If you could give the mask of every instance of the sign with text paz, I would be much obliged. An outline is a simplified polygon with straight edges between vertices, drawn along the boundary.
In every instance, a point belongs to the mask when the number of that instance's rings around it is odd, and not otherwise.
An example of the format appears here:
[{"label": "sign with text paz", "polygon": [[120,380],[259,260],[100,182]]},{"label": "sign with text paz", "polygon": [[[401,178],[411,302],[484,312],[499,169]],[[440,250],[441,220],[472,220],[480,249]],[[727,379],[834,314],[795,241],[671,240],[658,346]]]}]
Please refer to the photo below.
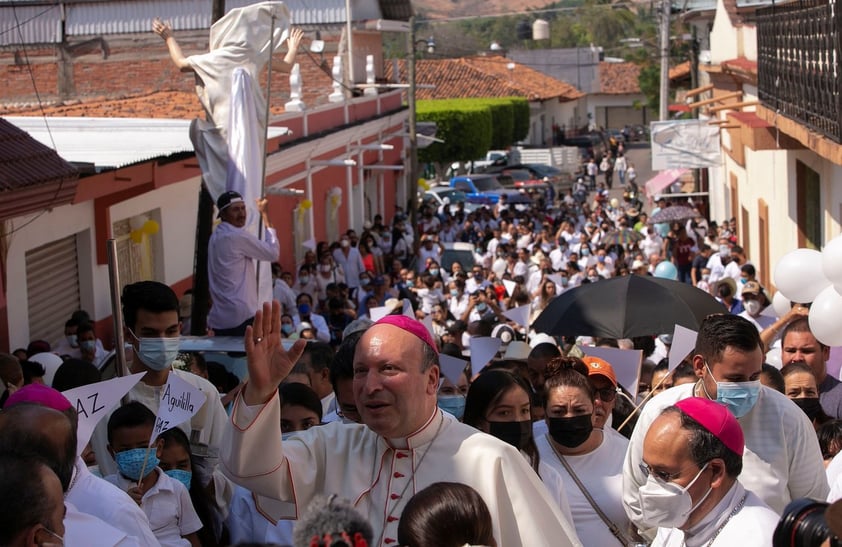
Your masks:
[{"label": "sign with text paz", "polygon": [[135,386],[146,373],[142,372],[130,376],[120,377],[75,388],[61,392],[75,408],[78,416],[77,433],[77,456],[81,455],[88,443],[97,424],[115,408],[123,397]]},{"label": "sign with text paz", "polygon": [[618,384],[625,388],[631,395],[633,401],[637,396],[642,362],[643,358],[641,350],[629,350],[606,347],[581,347],[582,350],[585,355],[596,357],[602,359],[610,364],[614,371]]},{"label": "sign with text paz", "polygon": [[171,372],[165,385],[160,401],[155,424],[149,443],[150,447],[160,434],[189,420],[196,414],[205,402],[206,397],[202,391],[192,385],[175,373]]}]

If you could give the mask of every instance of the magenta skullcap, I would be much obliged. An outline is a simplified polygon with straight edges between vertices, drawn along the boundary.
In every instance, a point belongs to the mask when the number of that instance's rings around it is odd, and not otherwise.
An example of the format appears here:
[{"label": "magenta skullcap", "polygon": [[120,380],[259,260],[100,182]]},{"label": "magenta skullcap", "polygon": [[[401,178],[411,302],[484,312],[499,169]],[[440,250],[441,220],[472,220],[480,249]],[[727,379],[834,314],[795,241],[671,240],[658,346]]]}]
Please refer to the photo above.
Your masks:
[{"label": "magenta skullcap", "polygon": [[692,418],[721,441],[725,446],[738,455],[742,456],[744,452],[744,435],[740,425],[737,420],[725,405],[705,398],[692,397],[676,402],[675,406],[683,413]]},{"label": "magenta skullcap", "polygon": [[25,403],[32,403],[51,408],[61,412],[72,408],[72,405],[68,399],[58,391],[48,386],[42,384],[33,383],[24,386],[9,396],[3,408],[10,408],[15,405]]},{"label": "magenta skullcap", "polygon": [[375,323],[375,325],[387,324],[395,326],[412,334],[431,348],[434,352],[438,353],[438,349],[432,336],[424,324],[412,318],[402,315],[386,315]]}]

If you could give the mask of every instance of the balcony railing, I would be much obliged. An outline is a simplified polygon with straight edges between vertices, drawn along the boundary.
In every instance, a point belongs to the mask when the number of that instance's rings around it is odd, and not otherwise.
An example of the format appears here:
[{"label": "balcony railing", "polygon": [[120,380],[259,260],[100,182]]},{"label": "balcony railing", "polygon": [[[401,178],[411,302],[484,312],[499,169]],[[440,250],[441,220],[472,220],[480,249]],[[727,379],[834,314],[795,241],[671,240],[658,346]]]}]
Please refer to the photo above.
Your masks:
[{"label": "balcony railing", "polygon": [[762,9],[757,12],[758,78],[759,98],[768,107],[837,142],[842,143],[842,19],[840,0],[803,0]]}]

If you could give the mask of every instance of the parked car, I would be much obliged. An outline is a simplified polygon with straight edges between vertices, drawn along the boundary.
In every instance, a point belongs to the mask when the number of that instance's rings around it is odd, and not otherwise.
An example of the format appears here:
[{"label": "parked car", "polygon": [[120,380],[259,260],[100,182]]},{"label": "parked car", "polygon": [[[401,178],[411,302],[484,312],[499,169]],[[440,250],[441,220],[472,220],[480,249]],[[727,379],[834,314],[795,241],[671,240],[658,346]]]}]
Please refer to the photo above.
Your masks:
[{"label": "parked car", "polygon": [[486,170],[487,173],[494,173],[503,172],[509,170],[524,170],[528,171],[533,179],[539,179],[551,185],[555,193],[562,192],[572,186],[573,180],[569,173],[567,173],[556,167],[544,164],[534,163],[526,163],[524,164],[517,164],[501,167],[491,167]]},{"label": "parked car", "polygon": [[501,195],[505,194],[509,204],[530,204],[533,200],[524,192],[514,189],[514,182],[505,181],[506,185],[502,183],[500,174],[476,174],[472,175],[457,176],[451,179],[450,186],[455,189],[462,190],[467,196],[469,201],[485,205],[493,205],[498,203]]},{"label": "parked car", "polygon": [[451,271],[451,267],[454,262],[459,262],[462,266],[464,271],[469,271],[477,263],[477,259],[474,244],[463,242],[448,242],[443,244],[444,250],[441,256],[440,263],[442,270],[447,271]]},{"label": "parked car", "polygon": [[519,190],[524,190],[533,197],[540,193],[548,202],[552,202],[555,197],[555,190],[550,184],[539,177],[535,177],[527,169],[503,169],[500,173],[506,177],[500,177],[501,183],[505,186],[510,180],[513,187]]},{"label": "parked car", "polygon": [[608,146],[602,134],[598,132],[591,132],[589,133],[568,137],[562,142],[562,146],[575,146],[579,148],[583,156],[587,158],[592,157],[596,158],[601,156],[608,150]]},{"label": "parked car", "polygon": [[469,201],[467,195],[463,191],[452,188],[448,185],[435,186],[423,193],[422,200],[422,204],[428,204],[433,207],[438,211],[445,205],[445,200],[447,200],[449,213],[455,214],[458,209],[458,204],[463,201],[465,211],[469,213],[480,207],[482,205]]}]

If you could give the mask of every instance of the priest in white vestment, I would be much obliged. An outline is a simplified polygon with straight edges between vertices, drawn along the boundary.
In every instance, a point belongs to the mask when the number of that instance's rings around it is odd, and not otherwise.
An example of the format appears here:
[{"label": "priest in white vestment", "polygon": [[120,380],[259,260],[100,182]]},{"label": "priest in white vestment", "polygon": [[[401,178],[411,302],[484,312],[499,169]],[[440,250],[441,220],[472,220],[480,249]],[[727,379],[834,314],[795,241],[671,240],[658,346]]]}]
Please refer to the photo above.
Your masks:
[{"label": "priest in white vestment", "polygon": [[277,385],[289,372],[305,346],[300,340],[287,353],[280,345],[280,305],[276,302],[256,313],[254,327],[247,330],[245,339],[250,379],[236,400],[223,448],[223,471],[235,482],[259,495],[258,509],[271,517],[297,517],[314,496],[336,494],[347,499],[371,522],[378,547],[397,545],[397,525],[403,509],[414,493],[437,481],[461,482],[476,489],[490,509],[497,544],[509,547],[547,545],[562,546],[581,545],[572,524],[565,518],[537,476],[519,452],[508,444],[463,424],[437,409],[436,398],[440,375],[436,346],[423,323],[403,316],[387,316],[366,331],[356,348],[353,385],[355,399],[364,425],[330,424],[309,430],[282,443]]}]

